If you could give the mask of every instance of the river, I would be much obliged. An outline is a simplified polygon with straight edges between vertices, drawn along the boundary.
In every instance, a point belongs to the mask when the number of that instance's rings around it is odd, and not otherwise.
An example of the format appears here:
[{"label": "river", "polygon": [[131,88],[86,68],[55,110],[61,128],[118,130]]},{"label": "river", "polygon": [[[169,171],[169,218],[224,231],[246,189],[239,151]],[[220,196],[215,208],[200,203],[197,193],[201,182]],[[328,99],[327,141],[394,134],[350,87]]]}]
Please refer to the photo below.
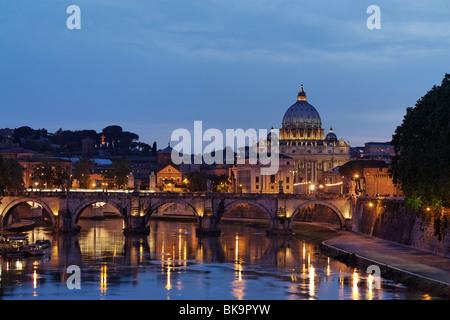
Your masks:
[{"label": "river", "polygon": [[[188,221],[176,221],[158,220],[150,221],[150,234],[145,236],[124,236],[122,232],[123,222],[120,218],[101,220],[80,220],[81,232],[77,235],[62,235],[52,234],[49,228],[37,228],[26,233],[31,242],[44,238],[52,240],[53,245],[51,255],[41,258],[6,259],[1,257],[1,299],[79,299],[100,300],[104,299],[201,300],[317,300],[426,299],[426,294],[383,279],[379,289],[365,271],[349,267],[322,254],[318,246],[298,239],[270,239],[262,231],[238,224],[221,223],[222,236],[197,238],[194,222]],[[68,270],[69,266],[79,266],[79,272]]]}]

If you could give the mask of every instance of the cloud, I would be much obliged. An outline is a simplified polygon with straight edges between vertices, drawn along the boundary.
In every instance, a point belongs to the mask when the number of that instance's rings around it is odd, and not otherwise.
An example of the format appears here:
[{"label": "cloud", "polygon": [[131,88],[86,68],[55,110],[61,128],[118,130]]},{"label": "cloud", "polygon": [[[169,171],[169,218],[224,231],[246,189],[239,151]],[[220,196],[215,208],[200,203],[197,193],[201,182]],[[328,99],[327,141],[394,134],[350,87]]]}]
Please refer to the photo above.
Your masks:
[{"label": "cloud", "polygon": [[[416,61],[447,53],[449,49],[450,29],[450,22],[444,21],[408,19],[398,16],[402,11],[402,6],[385,5],[382,9],[382,29],[373,31],[366,28],[365,21],[367,17],[364,6],[348,1],[339,4],[323,3],[313,5],[288,1],[251,1],[201,1],[182,6],[179,1],[171,1],[173,10],[164,9],[159,1],[155,7],[134,3],[121,13],[121,27],[111,30],[93,31],[93,41],[109,41],[119,43],[121,49],[144,59],[157,57],[163,58],[167,55],[184,60],[196,60],[256,62],[289,63],[298,65],[304,63],[321,63],[353,68],[375,63],[387,65]],[[422,7],[407,7],[407,12],[414,10],[422,10]]]}]

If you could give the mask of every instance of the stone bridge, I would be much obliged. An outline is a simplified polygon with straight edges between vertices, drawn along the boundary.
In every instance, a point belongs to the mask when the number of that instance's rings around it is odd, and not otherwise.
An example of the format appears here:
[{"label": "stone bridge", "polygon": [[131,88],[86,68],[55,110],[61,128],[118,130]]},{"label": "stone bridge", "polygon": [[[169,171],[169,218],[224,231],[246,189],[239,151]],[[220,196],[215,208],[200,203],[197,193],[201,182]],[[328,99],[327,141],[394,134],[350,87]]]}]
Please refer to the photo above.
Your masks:
[{"label": "stone bridge", "polygon": [[269,222],[268,234],[288,234],[292,232],[292,225],[296,215],[310,205],[320,205],[330,208],[339,220],[342,229],[346,226],[352,215],[352,210],[355,206],[357,200],[341,196],[314,196],[286,194],[208,193],[172,193],[124,192],[86,192],[36,191],[34,192],[25,192],[7,193],[0,201],[0,214],[3,222],[8,220],[13,208],[23,203],[33,203],[37,207],[44,209],[49,213],[51,222],[54,230],[62,232],[75,232],[79,230],[78,221],[82,213],[87,207],[102,201],[115,207],[124,219],[124,233],[131,233],[148,232],[148,221],[153,213],[161,206],[172,203],[178,203],[190,208],[197,221],[197,234],[220,234],[220,222],[225,213],[238,204],[248,204],[258,208],[265,213]]}]

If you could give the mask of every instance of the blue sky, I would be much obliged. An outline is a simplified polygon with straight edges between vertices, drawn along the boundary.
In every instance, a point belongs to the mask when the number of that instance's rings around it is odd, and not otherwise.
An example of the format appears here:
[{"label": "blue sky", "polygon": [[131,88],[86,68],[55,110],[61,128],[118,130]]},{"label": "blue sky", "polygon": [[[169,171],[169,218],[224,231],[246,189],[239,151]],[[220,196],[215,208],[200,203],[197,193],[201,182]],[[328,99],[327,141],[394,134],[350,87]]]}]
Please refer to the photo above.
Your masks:
[{"label": "blue sky", "polygon": [[[329,1],[267,0],[0,0],[0,128],[28,125],[34,128],[47,128],[51,133],[59,129],[93,129],[99,131],[106,126],[115,124],[138,134],[141,140],[150,144],[156,140],[160,148],[166,146],[173,130],[180,128],[193,129],[194,120],[203,120],[203,128],[236,129],[280,127],[284,113],[295,101],[302,81],[309,101],[320,113],[325,134],[331,125],[337,135],[355,146],[371,141],[388,141],[403,118],[406,107],[411,106],[450,71],[450,4],[449,0],[413,1],[374,1],[351,0]],[[381,8],[381,30],[370,30],[366,27],[367,7],[374,4]],[[68,30],[66,8],[73,3],[81,8],[81,30]]]}]

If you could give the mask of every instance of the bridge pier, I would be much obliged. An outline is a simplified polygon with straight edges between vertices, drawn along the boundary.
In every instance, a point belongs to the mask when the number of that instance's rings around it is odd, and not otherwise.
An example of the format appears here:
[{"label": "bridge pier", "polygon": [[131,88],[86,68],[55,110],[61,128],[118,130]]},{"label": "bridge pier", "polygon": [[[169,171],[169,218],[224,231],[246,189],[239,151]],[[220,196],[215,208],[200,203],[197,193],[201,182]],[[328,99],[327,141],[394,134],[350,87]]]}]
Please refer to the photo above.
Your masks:
[{"label": "bridge pier", "polygon": [[81,228],[80,226],[76,226],[73,221],[73,219],[68,210],[64,208],[62,208],[58,211],[58,215],[55,218],[55,223],[53,226],[52,231],[55,233],[71,233],[75,234],[79,232]]},{"label": "bridge pier", "polygon": [[276,216],[270,220],[270,226],[268,230],[266,230],[267,235],[272,236],[282,236],[291,235],[293,232],[290,226],[290,222],[288,218]]},{"label": "bridge pier", "polygon": [[123,233],[127,235],[136,234],[149,234],[150,230],[149,226],[146,225],[146,221],[144,216],[129,216],[126,220],[125,224],[125,228],[123,229]]},{"label": "bridge pier", "polygon": [[199,235],[218,236],[222,233],[218,226],[219,222],[216,217],[216,216],[211,214],[207,214],[207,215],[200,216],[198,219],[198,226],[196,230],[196,234]]}]

